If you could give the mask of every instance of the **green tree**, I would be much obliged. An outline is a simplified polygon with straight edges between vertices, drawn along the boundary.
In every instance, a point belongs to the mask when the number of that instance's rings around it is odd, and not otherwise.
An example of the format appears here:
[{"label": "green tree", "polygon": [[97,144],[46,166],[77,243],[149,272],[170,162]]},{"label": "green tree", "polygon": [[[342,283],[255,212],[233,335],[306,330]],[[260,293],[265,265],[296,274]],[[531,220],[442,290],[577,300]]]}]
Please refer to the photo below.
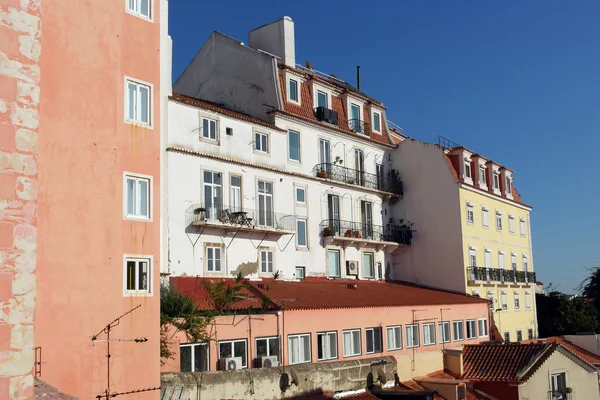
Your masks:
[{"label": "green tree", "polygon": [[580,297],[570,298],[569,296],[559,292],[551,292],[546,295],[538,294],[536,296],[538,323],[539,332],[541,337],[557,336],[587,332],[596,332],[600,327],[600,314],[594,306],[584,298]]},{"label": "green tree", "polygon": [[580,284],[578,288],[582,293],[583,296],[587,298],[592,300],[593,303],[597,310],[600,310],[600,268],[597,267],[590,270],[590,275]]}]

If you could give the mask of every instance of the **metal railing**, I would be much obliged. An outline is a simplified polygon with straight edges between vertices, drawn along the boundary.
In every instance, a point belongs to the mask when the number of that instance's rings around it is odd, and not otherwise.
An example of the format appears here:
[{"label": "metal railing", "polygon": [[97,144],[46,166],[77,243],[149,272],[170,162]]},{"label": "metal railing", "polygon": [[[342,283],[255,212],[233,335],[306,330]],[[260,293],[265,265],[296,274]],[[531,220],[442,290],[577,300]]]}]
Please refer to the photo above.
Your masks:
[{"label": "metal railing", "polygon": [[348,121],[348,125],[349,129],[357,133],[360,133],[365,135],[369,135],[370,133],[370,127],[369,123],[359,119],[349,119]]},{"label": "metal railing", "polygon": [[551,400],[571,400],[572,398],[572,391],[571,387],[566,389],[550,391],[548,393],[548,399]]},{"label": "metal railing", "polygon": [[469,266],[467,269],[467,275],[470,281],[476,281],[503,282],[526,283],[535,283],[536,279],[535,272],[519,271],[505,269],[486,267]]},{"label": "metal railing", "polygon": [[370,224],[365,224],[361,222],[356,222],[341,220],[327,219],[320,222],[320,231],[324,237],[333,236],[380,241],[393,242],[401,244],[410,245],[412,240],[412,232],[410,229],[392,225],[385,226]]},{"label": "metal railing", "polygon": [[186,226],[210,222],[252,228],[268,228],[272,229],[293,231],[296,229],[295,225],[296,217],[293,215],[277,213],[266,210],[259,210],[243,208],[232,206],[198,203],[189,207],[186,211]]},{"label": "metal railing", "polygon": [[388,192],[399,195],[403,195],[403,188],[402,181],[391,179],[387,177],[377,175],[331,163],[323,163],[313,166],[313,173],[318,177],[332,180],[348,184],[356,185],[372,189]]},{"label": "metal railing", "polygon": [[450,149],[455,148],[461,146],[459,144],[449,139],[442,136],[437,136],[436,141],[439,146],[445,149]]}]

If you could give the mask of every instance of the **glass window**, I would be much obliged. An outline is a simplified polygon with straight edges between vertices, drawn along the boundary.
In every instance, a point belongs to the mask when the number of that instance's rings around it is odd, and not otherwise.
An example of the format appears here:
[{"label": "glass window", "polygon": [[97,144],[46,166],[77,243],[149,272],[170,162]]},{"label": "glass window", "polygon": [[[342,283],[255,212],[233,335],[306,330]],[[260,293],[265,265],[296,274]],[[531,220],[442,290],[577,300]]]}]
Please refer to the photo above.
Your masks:
[{"label": "glass window", "polygon": [[360,330],[357,329],[355,330],[342,331],[343,337],[343,353],[344,357],[356,356],[361,354],[361,347]]},{"label": "glass window", "polygon": [[300,133],[292,130],[288,130],[288,141],[289,159],[295,161],[300,162],[301,158],[300,153]]},{"label": "glass window", "polygon": [[496,224],[497,230],[502,230],[502,218],[501,214],[497,213],[496,216]]},{"label": "glass window", "polygon": [[297,246],[300,247],[307,247],[307,233],[306,229],[307,225],[307,221],[304,219],[297,219],[296,224],[296,234]]},{"label": "glass window", "polygon": [[278,361],[280,361],[279,356],[280,349],[279,342],[279,337],[268,337],[266,338],[260,338],[256,339],[256,346],[257,358],[260,359],[263,357],[276,356]]},{"label": "glass window", "polygon": [[454,341],[459,341],[464,340],[464,322],[462,321],[453,321],[453,327]]},{"label": "glass window", "polygon": [[375,277],[374,272],[374,253],[363,253],[363,259],[364,277],[367,278],[373,278]]},{"label": "glass window", "polygon": [[467,339],[473,339],[477,337],[476,322],[475,320],[468,320],[466,321]]},{"label": "glass window", "polygon": [[366,354],[373,353],[380,353],[383,351],[382,338],[382,327],[376,327],[374,328],[368,328],[365,330],[366,338]]},{"label": "glass window", "polygon": [[289,335],[288,338],[289,364],[292,365],[293,364],[306,363],[311,361],[311,357],[310,334],[302,334],[300,335]]},{"label": "glass window", "polygon": [[221,272],[221,247],[206,246],[206,259],[207,271],[212,272]]},{"label": "glass window", "polygon": [[340,277],[340,252],[337,250],[328,250],[327,255],[328,253],[328,276],[331,277]]},{"label": "glass window", "polygon": [[515,292],[514,295],[514,308],[515,310],[519,310],[520,308],[520,294],[517,292]]},{"label": "glass window", "polygon": [[[551,381],[552,391],[561,396],[559,399],[562,400],[568,398],[566,394],[567,384],[566,379],[566,375],[565,371],[560,373],[552,374],[551,377]],[[553,392],[553,396],[556,394]],[[553,397],[555,399],[558,397]]]},{"label": "glass window", "polygon": [[269,153],[268,139],[268,135],[263,133],[256,132],[255,135],[255,150],[260,152]]},{"label": "glass window", "polygon": [[301,266],[296,266],[295,269],[295,278],[298,279],[305,279],[305,267]]},{"label": "glass window", "polygon": [[487,337],[488,335],[488,323],[486,318],[483,318],[478,320],[479,336],[480,337]]},{"label": "glass window", "polygon": [[242,179],[241,176],[231,175],[230,180],[231,195],[230,200],[230,204],[231,212],[237,212],[241,211],[242,200],[241,183]]},{"label": "glass window", "polygon": [[468,223],[474,223],[474,214],[473,207],[471,206],[467,206],[467,219]]},{"label": "glass window", "polygon": [[128,0],[127,4],[128,4],[127,8],[129,12],[146,19],[150,19],[150,0]]},{"label": "glass window", "polygon": [[499,252],[498,257],[498,268],[499,268],[503,269],[505,265],[505,261],[504,254],[503,252]]},{"label": "glass window", "polygon": [[295,188],[296,196],[296,202],[298,203],[305,204],[306,202],[306,189],[301,187],[297,187]]},{"label": "glass window", "polygon": [[126,85],[127,87],[127,100],[126,109],[127,121],[138,123],[146,125],[150,125],[151,93],[150,86],[128,80]]},{"label": "glass window", "polygon": [[234,340],[230,341],[223,341],[219,342],[219,358],[223,359],[235,357],[240,357],[242,361],[242,368],[247,368],[247,363],[246,340]]},{"label": "glass window", "polygon": [[388,351],[402,349],[402,326],[392,326],[386,328],[387,343]]},{"label": "glass window", "polygon": [[503,311],[507,311],[508,308],[507,303],[507,293],[503,292],[501,294],[501,301],[502,309]]},{"label": "glass window", "polygon": [[514,233],[515,228],[515,224],[514,217],[510,216],[509,217],[509,231],[510,233]]},{"label": "glass window", "polygon": [[131,218],[150,219],[150,179],[133,176],[126,176],[126,207],[125,216]]},{"label": "glass window", "polygon": [[481,165],[479,167],[479,173],[480,183],[485,184],[486,182],[485,173],[486,171],[485,166]]},{"label": "glass window", "polygon": [[134,258],[127,258],[126,261],[125,281],[127,294],[149,294],[151,285],[150,284],[150,259]]},{"label": "glass window", "polygon": [[509,341],[510,343],[510,333],[508,332],[504,332],[504,341],[508,343]]},{"label": "glass window", "polygon": [[212,140],[216,140],[217,136],[216,127],[216,120],[203,117],[202,118],[202,125],[201,134],[203,138]]},{"label": "glass window", "polygon": [[323,107],[328,108],[329,106],[328,101],[328,97],[327,93],[321,91],[317,91],[317,106],[319,107]]},{"label": "glass window", "polygon": [[528,339],[533,339],[533,329],[529,328],[528,331]]},{"label": "glass window", "polygon": [[523,236],[525,236],[526,232],[526,228],[525,221],[524,219],[520,219],[520,234]]},{"label": "glass window", "polygon": [[374,112],[373,115],[373,130],[380,133],[381,129],[380,114],[376,112]]},{"label": "glass window", "polygon": [[529,309],[531,308],[531,296],[530,292],[525,292],[525,296],[526,308]]},{"label": "glass window", "polygon": [[476,249],[472,248],[470,248],[469,251],[469,258],[470,266],[474,267],[477,266]]},{"label": "glass window", "polygon": [[275,222],[274,214],[273,209],[273,184],[270,182],[262,181],[258,181],[258,185],[259,215],[258,224],[261,226],[268,226],[273,227]]},{"label": "glass window", "polygon": [[499,189],[499,177],[497,173],[494,173],[493,178],[494,185],[494,189]]},{"label": "glass window", "polygon": [[522,332],[521,330],[517,330],[516,335],[517,333],[517,342],[519,342],[523,340],[522,337]]},{"label": "glass window", "polygon": [[180,372],[195,372],[208,371],[208,346],[204,343],[197,343],[193,344],[180,344]]},{"label": "glass window", "polygon": [[418,347],[419,345],[419,330],[418,325],[414,324],[416,325],[407,325],[406,328],[406,340],[407,348]]},{"label": "glass window", "polygon": [[511,179],[508,177],[506,177],[506,190],[507,194],[511,194],[512,190],[511,183]]},{"label": "glass window", "polygon": [[442,343],[449,343],[451,339],[450,336],[450,323],[446,321],[438,323],[438,330],[439,342]]},{"label": "glass window", "polygon": [[318,357],[318,361],[324,360],[337,359],[337,332],[333,331],[331,332],[327,332],[317,333]]},{"label": "glass window", "polygon": [[484,208],[483,210],[482,208],[482,222],[485,227],[489,226],[488,214],[488,210]]},{"label": "glass window", "polygon": [[273,273],[273,251],[269,250],[261,250],[260,253],[261,272],[264,273]]},{"label": "glass window", "polygon": [[433,345],[436,343],[435,340],[435,324],[433,323],[422,324],[423,332],[423,343],[425,346],[429,345]]},{"label": "glass window", "polygon": [[298,102],[298,83],[295,79],[290,79],[289,82],[289,92],[290,100],[297,102]]},{"label": "glass window", "polygon": [[471,168],[470,161],[465,159],[465,165],[464,163],[465,169],[465,177],[470,178],[471,178]]}]

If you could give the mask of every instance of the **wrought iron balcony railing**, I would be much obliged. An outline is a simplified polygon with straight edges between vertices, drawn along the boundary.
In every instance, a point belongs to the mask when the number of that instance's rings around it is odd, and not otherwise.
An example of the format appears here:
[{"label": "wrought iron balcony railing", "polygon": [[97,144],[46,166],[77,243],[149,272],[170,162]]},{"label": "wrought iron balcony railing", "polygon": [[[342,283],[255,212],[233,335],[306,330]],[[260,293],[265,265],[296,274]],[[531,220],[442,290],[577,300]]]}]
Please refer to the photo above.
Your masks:
[{"label": "wrought iron balcony railing", "polygon": [[369,123],[366,122],[359,119],[349,119],[348,122],[348,127],[353,131],[360,134],[369,135],[370,133],[370,127]]},{"label": "wrought iron balcony railing", "polygon": [[571,400],[572,398],[572,389],[570,388],[565,388],[567,389],[549,391],[548,394],[548,399],[551,400]]},{"label": "wrought iron balcony railing", "polygon": [[259,210],[243,208],[232,206],[198,203],[189,207],[186,213],[186,226],[193,225],[218,224],[238,226],[253,229],[262,228],[278,230],[294,231],[296,229],[295,224],[296,219],[294,215],[276,213],[267,209]]},{"label": "wrought iron balcony railing", "polygon": [[507,283],[536,283],[535,272],[522,271],[485,267],[469,266],[471,267],[467,267],[467,275],[470,281],[483,281]]},{"label": "wrought iron balcony railing", "polygon": [[320,222],[320,230],[325,237],[334,236],[377,241],[394,242],[400,244],[410,245],[412,240],[412,231],[409,229],[391,225],[385,226],[369,224],[358,222],[331,219],[327,219]]},{"label": "wrought iron balcony railing", "polygon": [[313,173],[318,177],[344,183],[392,193],[401,196],[403,193],[403,187],[402,182],[398,179],[391,179],[388,177],[381,176],[354,169],[347,168],[340,165],[329,163],[322,163],[313,166]]}]

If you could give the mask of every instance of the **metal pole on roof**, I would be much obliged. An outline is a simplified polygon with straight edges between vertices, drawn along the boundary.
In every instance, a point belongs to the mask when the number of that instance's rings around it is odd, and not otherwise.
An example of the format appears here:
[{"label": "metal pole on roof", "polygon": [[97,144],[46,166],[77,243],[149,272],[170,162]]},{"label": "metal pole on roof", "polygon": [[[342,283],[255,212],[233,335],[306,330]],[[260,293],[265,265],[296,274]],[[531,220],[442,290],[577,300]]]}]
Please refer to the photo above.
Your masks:
[{"label": "metal pole on roof", "polygon": [[360,89],[360,66],[358,66],[356,67],[357,71],[357,89],[361,90]]}]

